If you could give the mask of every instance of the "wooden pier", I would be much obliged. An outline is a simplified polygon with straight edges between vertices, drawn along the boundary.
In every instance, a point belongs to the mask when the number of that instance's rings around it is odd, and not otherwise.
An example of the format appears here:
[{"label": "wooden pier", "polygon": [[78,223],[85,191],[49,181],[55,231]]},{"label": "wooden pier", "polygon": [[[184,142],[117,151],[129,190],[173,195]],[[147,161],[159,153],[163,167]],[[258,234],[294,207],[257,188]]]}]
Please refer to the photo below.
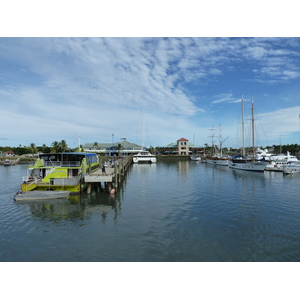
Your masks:
[{"label": "wooden pier", "polygon": [[95,171],[91,172],[84,177],[84,181],[88,184],[87,193],[90,194],[93,187],[100,186],[103,182],[107,191],[112,194],[117,191],[121,182],[124,178],[128,168],[132,163],[132,155],[120,158],[114,162],[113,167],[111,166],[105,167],[105,175],[102,171],[102,166],[100,163],[100,168]]}]

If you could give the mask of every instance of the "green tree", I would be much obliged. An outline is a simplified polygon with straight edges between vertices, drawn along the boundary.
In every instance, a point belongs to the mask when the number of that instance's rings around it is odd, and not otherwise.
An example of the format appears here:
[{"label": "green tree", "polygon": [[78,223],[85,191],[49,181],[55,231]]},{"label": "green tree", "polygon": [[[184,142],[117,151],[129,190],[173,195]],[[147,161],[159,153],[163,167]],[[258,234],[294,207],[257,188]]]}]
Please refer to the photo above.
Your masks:
[{"label": "green tree", "polygon": [[99,145],[96,141],[93,145],[94,148],[99,149]]},{"label": "green tree", "polygon": [[60,148],[59,143],[60,142],[54,141],[51,145],[52,149],[51,152],[54,153],[58,153]]},{"label": "green tree", "polygon": [[66,142],[67,141],[63,140],[59,143],[59,149],[61,152],[65,152],[66,151],[68,147]]}]

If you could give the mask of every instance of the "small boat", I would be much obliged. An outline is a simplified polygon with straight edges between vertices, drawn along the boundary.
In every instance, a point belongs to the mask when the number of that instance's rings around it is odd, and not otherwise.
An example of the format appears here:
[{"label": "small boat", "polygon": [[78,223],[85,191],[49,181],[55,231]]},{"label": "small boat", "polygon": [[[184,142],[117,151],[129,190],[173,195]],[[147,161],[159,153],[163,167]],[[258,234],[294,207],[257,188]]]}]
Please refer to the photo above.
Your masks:
[{"label": "small boat", "polygon": [[14,196],[14,200],[18,201],[21,200],[43,200],[54,199],[67,198],[70,194],[70,192],[68,191],[30,191],[26,192],[19,192]]},{"label": "small boat", "polygon": [[293,163],[283,166],[282,170],[285,176],[286,175],[300,173],[300,164],[298,163]]},{"label": "small boat", "polygon": [[192,161],[201,161],[201,157],[198,155],[191,155],[190,158]]},{"label": "small boat", "polygon": [[4,166],[10,166],[11,164],[10,160],[5,160],[3,163]]},{"label": "small boat", "polygon": [[138,154],[134,155],[133,156],[133,161],[134,163],[145,162],[156,163],[156,156],[148,151],[140,151]]}]

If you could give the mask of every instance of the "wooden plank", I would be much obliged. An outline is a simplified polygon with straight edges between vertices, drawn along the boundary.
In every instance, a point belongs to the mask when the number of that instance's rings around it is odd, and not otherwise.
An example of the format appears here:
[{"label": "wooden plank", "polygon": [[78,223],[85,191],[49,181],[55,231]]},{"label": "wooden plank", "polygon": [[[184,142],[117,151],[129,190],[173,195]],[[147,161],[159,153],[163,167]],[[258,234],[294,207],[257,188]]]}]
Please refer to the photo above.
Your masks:
[{"label": "wooden plank", "polygon": [[97,182],[112,182],[113,180],[113,176],[109,175],[86,175],[84,178],[85,182],[90,182],[88,183]]}]

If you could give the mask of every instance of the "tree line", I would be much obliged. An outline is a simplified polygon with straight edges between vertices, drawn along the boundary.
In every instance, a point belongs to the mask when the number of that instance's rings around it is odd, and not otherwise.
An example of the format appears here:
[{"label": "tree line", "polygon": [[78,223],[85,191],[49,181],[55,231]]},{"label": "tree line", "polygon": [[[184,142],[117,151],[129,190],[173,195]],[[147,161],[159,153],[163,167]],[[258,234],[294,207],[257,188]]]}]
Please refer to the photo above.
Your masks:
[{"label": "tree line", "polygon": [[36,146],[35,142],[30,144],[31,145],[25,146],[20,145],[17,147],[12,147],[8,146],[2,147],[0,145],[0,152],[5,153],[9,151],[13,151],[15,155],[34,154],[38,152],[47,153],[71,152],[75,150],[76,149],[72,149],[68,148],[67,142],[64,140],[59,141],[61,142],[55,141],[50,145],[52,146],[47,146],[44,144],[41,146]]},{"label": "tree line", "polygon": [[[38,146],[34,143],[29,144],[31,145],[25,146],[19,145],[18,147],[0,146],[0,153],[5,153],[10,150],[14,152],[15,155],[34,154],[38,152],[45,153],[50,153],[69,152],[78,151],[78,148],[73,149],[69,148],[65,140],[61,140],[60,142],[54,141],[49,147],[44,144],[42,146]],[[300,145],[296,144],[289,144],[285,145],[275,145],[263,147],[259,147],[264,149],[267,148],[271,152],[276,154],[283,153],[287,153],[287,151],[294,155],[298,154],[300,151]],[[151,152],[163,153],[166,151],[176,151],[178,148],[171,149],[167,147],[161,147],[156,147],[147,149]],[[205,144],[204,147],[196,147],[192,149],[194,153],[201,151],[208,153],[213,150],[211,148],[208,144]],[[229,148],[223,148],[223,153],[233,153],[237,151],[237,149]],[[114,150],[122,150],[122,145],[118,144]],[[100,147],[96,141],[93,145],[96,149]],[[216,151],[218,148],[216,145]],[[82,149],[82,146],[79,147]]]}]

